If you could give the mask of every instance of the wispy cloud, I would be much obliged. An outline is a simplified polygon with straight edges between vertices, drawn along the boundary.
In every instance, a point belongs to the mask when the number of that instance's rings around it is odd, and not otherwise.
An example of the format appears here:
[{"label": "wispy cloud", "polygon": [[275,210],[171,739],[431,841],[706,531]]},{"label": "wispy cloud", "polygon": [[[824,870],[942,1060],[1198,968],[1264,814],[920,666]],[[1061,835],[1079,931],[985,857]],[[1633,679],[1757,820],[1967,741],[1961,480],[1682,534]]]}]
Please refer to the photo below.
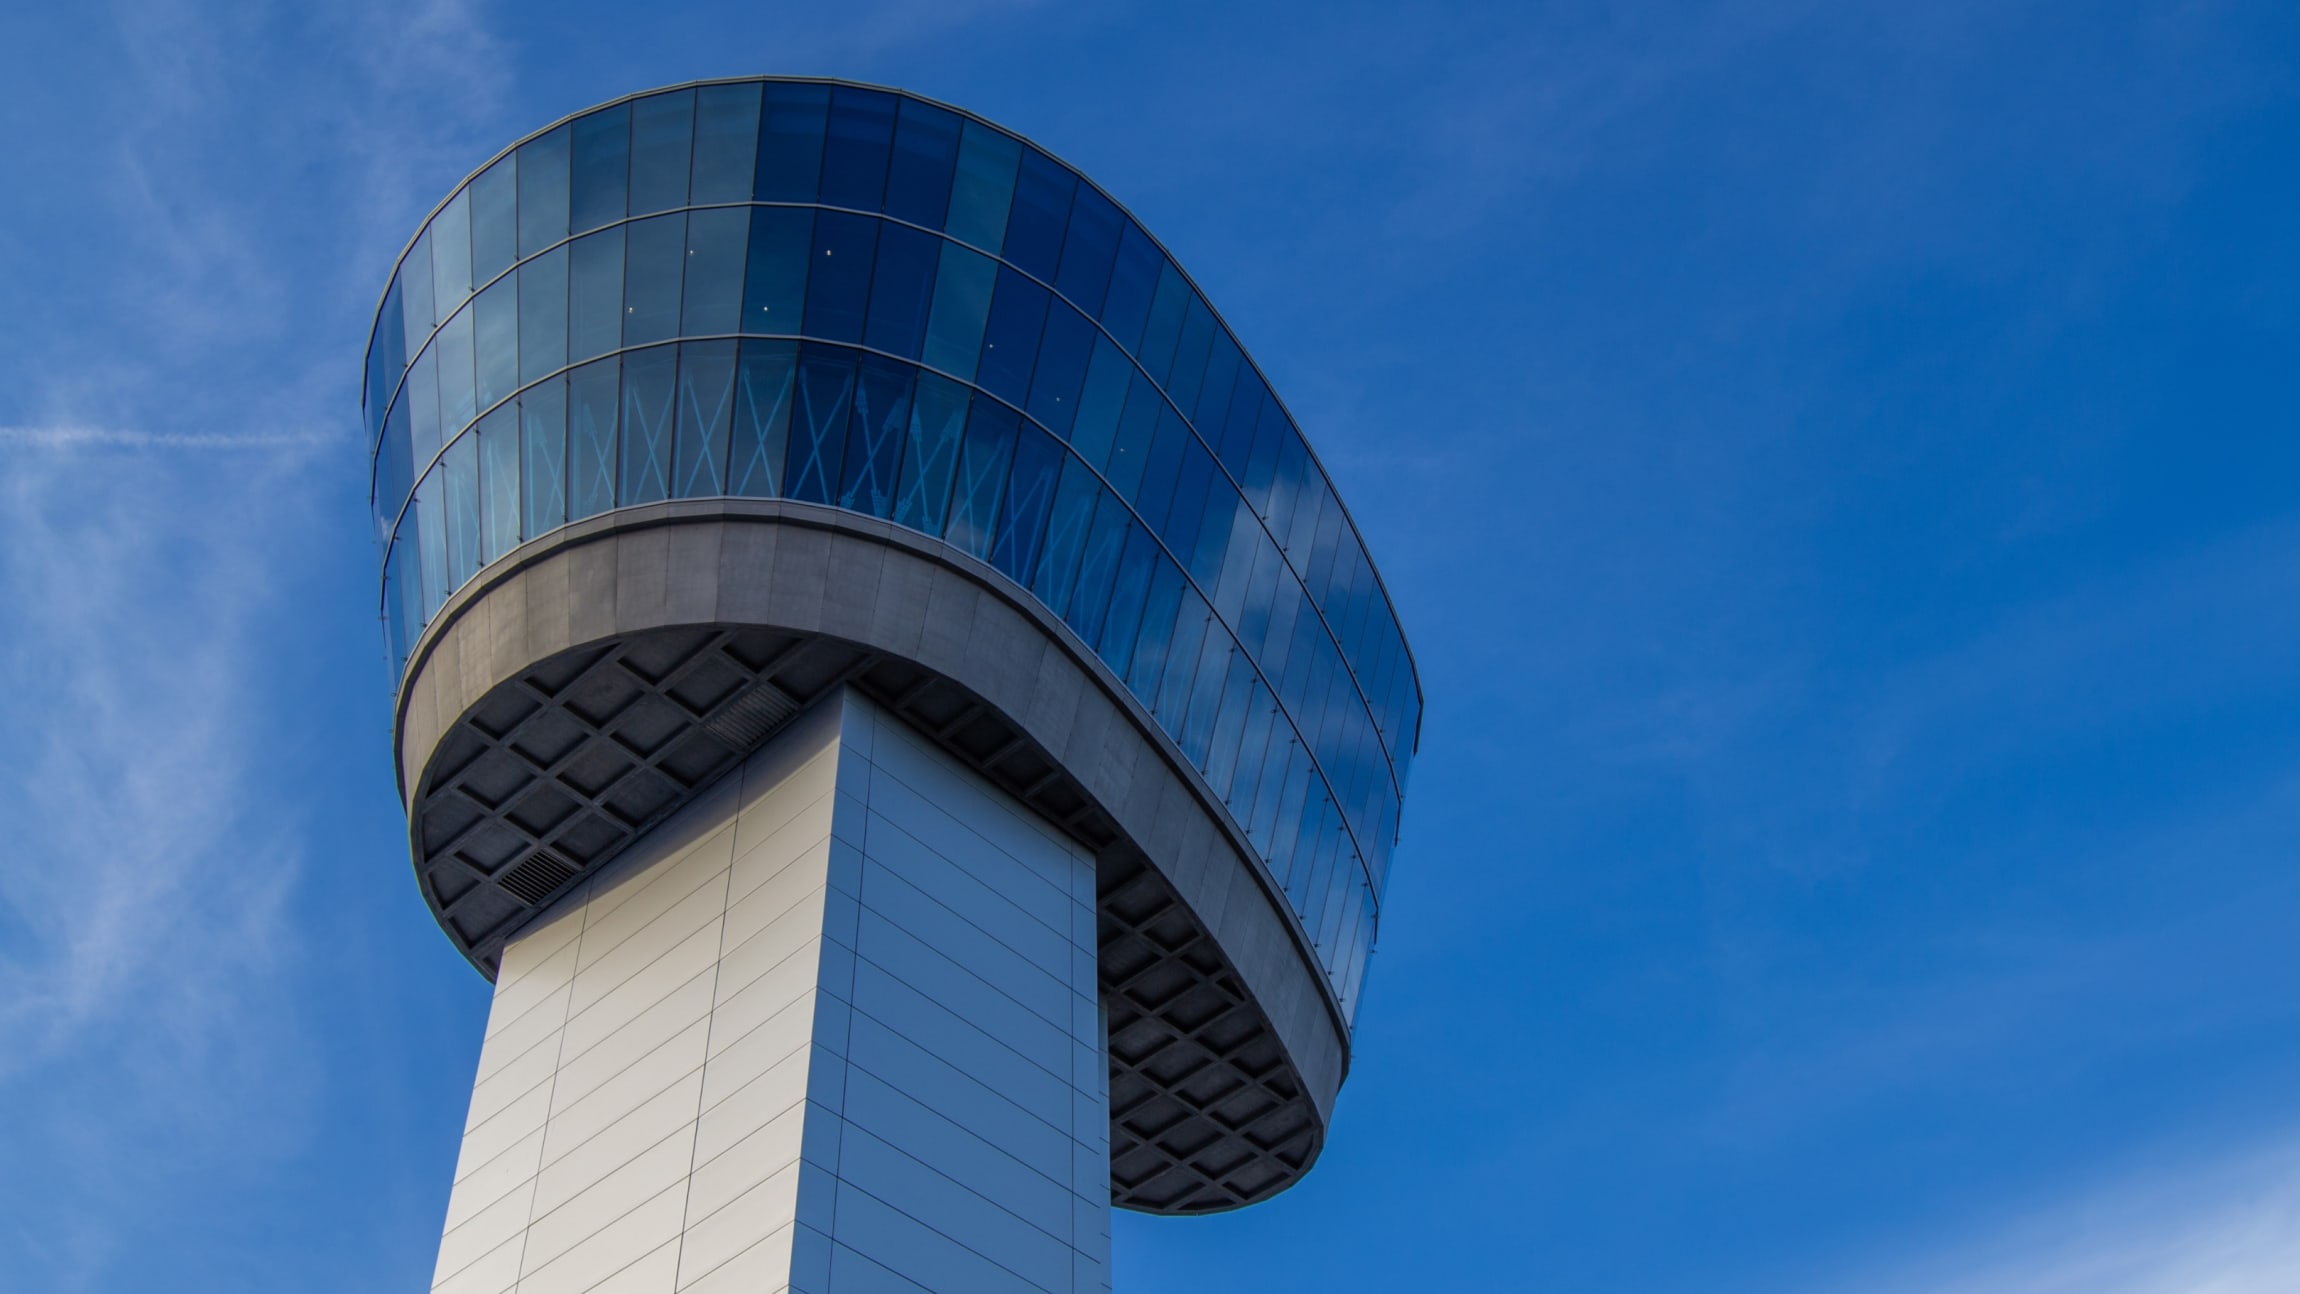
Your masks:
[{"label": "wispy cloud", "polygon": [[209,451],[298,449],[343,444],[342,436],[328,432],[175,433],[78,426],[0,426],[0,445],[61,450],[96,448]]},{"label": "wispy cloud", "polygon": [[1820,1290],[1886,1294],[2286,1294],[2300,1287],[2300,1139],[2152,1167],[2125,1180],[2046,1202],[1988,1236],[1901,1258],[1853,1278],[1827,1283]]}]

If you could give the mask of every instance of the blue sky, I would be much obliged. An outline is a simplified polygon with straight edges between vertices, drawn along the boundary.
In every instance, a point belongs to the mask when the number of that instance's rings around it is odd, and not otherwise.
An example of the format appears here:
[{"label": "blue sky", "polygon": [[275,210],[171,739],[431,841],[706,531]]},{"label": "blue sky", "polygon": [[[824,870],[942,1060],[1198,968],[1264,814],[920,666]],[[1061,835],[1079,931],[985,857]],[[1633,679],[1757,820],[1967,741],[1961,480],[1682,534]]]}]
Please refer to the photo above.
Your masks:
[{"label": "blue sky", "polygon": [[790,71],[886,82],[963,104],[1036,138],[1126,201],[1196,275],[1286,396],[1352,504],[1416,648],[1430,703],[1350,1079],[1317,1172],[1275,1202],[1214,1220],[1119,1219],[1120,1289],[2256,1294],[2300,1288],[2300,431],[2300,11],[2274,3],[1298,4],[205,4],[123,1],[0,11],[0,695],[0,1287],[60,1291],[407,1291],[427,1283],[487,996],[423,911],[394,801],[356,400],[366,319],[403,238],[461,175],[518,134],[605,97],[696,76]]}]

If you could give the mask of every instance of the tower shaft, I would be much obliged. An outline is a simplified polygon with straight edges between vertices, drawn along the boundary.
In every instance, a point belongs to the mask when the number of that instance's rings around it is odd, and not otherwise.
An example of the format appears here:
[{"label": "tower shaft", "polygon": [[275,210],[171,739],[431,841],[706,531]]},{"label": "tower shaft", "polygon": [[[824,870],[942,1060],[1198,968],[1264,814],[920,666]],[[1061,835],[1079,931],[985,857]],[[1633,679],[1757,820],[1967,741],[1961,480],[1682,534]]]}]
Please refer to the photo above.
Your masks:
[{"label": "tower shaft", "polygon": [[440,1294],[711,1291],[1108,1290],[1108,1055],[1096,989],[1095,861],[1080,847],[861,696],[842,690],[819,704],[512,938],[501,963],[433,1287]]}]

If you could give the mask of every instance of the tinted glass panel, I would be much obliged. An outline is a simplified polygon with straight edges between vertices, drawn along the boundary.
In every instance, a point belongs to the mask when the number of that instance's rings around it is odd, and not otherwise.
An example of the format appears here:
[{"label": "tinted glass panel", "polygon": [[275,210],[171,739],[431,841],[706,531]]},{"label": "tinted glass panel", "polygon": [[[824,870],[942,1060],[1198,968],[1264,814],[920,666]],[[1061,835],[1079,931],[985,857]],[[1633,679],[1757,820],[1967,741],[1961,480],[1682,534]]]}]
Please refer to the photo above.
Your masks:
[{"label": "tinted glass panel", "polygon": [[674,378],[676,370],[676,348],[665,346],[635,352],[624,357],[619,502],[626,506],[659,501],[668,495],[674,423]]},{"label": "tinted glass panel", "polygon": [[1022,146],[1012,138],[971,120],[964,124],[945,230],[952,236],[991,253],[999,254],[1009,215]]},{"label": "tinted glass panel", "polygon": [[1069,437],[1079,405],[1081,390],[1098,331],[1086,318],[1062,302],[1050,304],[1038,354],[1033,368],[1027,411],[1060,437]]},{"label": "tinted glass panel", "polygon": [[434,303],[437,313],[443,318],[452,314],[470,295],[472,288],[470,249],[469,191],[457,193],[433,219],[430,232],[432,255]]},{"label": "tinted glass panel", "polygon": [[520,438],[517,406],[505,404],[481,420],[477,428],[481,476],[483,561],[491,562],[517,546],[520,536]]},{"label": "tinted glass panel", "polygon": [[1136,357],[1153,379],[1162,381],[1171,365],[1174,348],[1192,295],[1179,272],[1169,263],[1164,263],[1157,291],[1153,298]]},{"label": "tinted glass panel", "polygon": [[730,494],[755,497],[772,497],[779,494],[796,365],[796,344],[785,341],[745,341],[741,347],[735,387],[728,481]]},{"label": "tinted glass panel", "polygon": [[754,184],[754,194],[760,201],[813,202],[817,196],[830,91],[822,85],[767,84],[763,89],[764,103]]},{"label": "tinted glass panel", "polygon": [[882,224],[879,234],[866,330],[863,341],[870,347],[915,359],[920,357],[935,280],[937,258],[944,239],[895,224]]},{"label": "tinted glass panel", "polygon": [[1100,317],[1102,323],[1121,344],[1131,349],[1137,346],[1156,291],[1164,259],[1146,234],[1130,221],[1125,224]]},{"label": "tinted glass panel", "polygon": [[408,413],[410,433],[411,459],[418,474],[425,470],[443,442],[437,372],[437,352],[435,348],[425,352],[410,369],[400,403]]},{"label": "tinted glass panel", "polygon": [[624,228],[619,226],[577,240],[569,246],[569,359],[578,362],[611,351],[620,345],[624,314]]},{"label": "tinted glass panel", "polygon": [[687,217],[687,245],[681,331],[688,336],[737,332],[741,316],[744,258],[750,223],[747,207],[692,211]]},{"label": "tinted glass panel", "polygon": [[978,385],[1016,405],[1024,404],[1050,297],[1046,290],[1012,269],[1001,267],[986,327],[982,355],[976,378]]},{"label": "tinted glass panel", "polygon": [[518,313],[517,280],[506,276],[479,294],[472,306],[478,407],[484,410],[510,394],[518,385]]},{"label": "tinted glass panel", "polygon": [[742,331],[795,334],[800,330],[812,235],[813,211],[805,209],[762,207],[751,210],[749,248],[745,277]]},{"label": "tinted glass panel", "polygon": [[1143,605],[1154,572],[1161,563],[1154,539],[1136,522],[1128,525],[1126,542],[1112,586],[1109,608],[1096,647],[1103,660],[1122,677],[1126,676],[1141,621]]},{"label": "tinted glass panel", "polygon": [[908,98],[900,103],[894,138],[894,148],[883,207],[888,215],[930,228],[942,228],[948,205],[963,120],[955,114]]},{"label": "tinted glass panel", "polygon": [[529,257],[565,238],[569,230],[570,156],[570,127],[563,126],[520,147],[517,153],[517,212],[519,255]]},{"label": "tinted glass panel", "polygon": [[908,427],[914,367],[874,356],[862,357],[842,472],[839,507],[883,518],[891,514],[899,484],[898,463]]},{"label": "tinted glass panel", "polygon": [[806,293],[805,330],[808,336],[857,343],[863,336],[873,255],[879,223],[875,218],[827,211],[817,214]]},{"label": "tinted glass panel", "polygon": [[1129,360],[1107,336],[1098,337],[1084,383],[1070,437],[1073,450],[1098,467],[1106,462],[1135,370]]},{"label": "tinted glass panel", "polygon": [[631,104],[632,143],[630,209],[632,215],[669,210],[686,205],[693,136],[694,92],[690,90],[651,96]]},{"label": "tinted glass panel", "polygon": [[472,252],[474,282],[482,285],[510,267],[517,258],[517,239],[515,157],[504,157],[471,182]]},{"label": "tinted glass panel", "polygon": [[616,421],[620,395],[619,363],[612,357],[573,370],[568,377],[568,520],[577,520],[614,507]]},{"label": "tinted glass panel", "polygon": [[438,358],[438,375],[443,435],[450,438],[467,425],[477,412],[474,381],[472,313],[467,307],[442,326],[434,343]]},{"label": "tinted glass panel", "polygon": [[895,117],[895,97],[882,92],[841,86],[832,88],[821,175],[820,202],[830,205],[877,211],[883,197]]},{"label": "tinted glass panel", "polygon": [[1130,515],[1121,500],[1105,491],[1099,494],[1071,596],[1064,612],[1065,621],[1090,647],[1098,642],[1130,524]]},{"label": "tinted glass panel", "polygon": [[1013,452],[1020,417],[999,403],[977,397],[971,404],[961,450],[946,539],[976,557],[987,558],[994,535],[996,518]]},{"label": "tinted glass panel", "polygon": [[1163,384],[1178,408],[1187,411],[1194,409],[1206,367],[1215,325],[1210,312],[1203,300],[1193,295],[1176,348],[1172,367]]},{"label": "tinted glass panel", "polygon": [[446,590],[451,593],[475,573],[481,561],[480,499],[478,473],[478,437],[466,434],[450,445],[441,460],[447,568]]},{"label": "tinted glass panel", "polygon": [[919,375],[901,461],[894,521],[929,535],[942,535],[966,417],[969,394],[964,386],[932,374]]},{"label": "tinted glass panel", "polygon": [[1124,218],[1113,203],[1089,186],[1081,184],[1077,189],[1054,286],[1090,316],[1102,310]]},{"label": "tinted glass panel", "polygon": [[994,566],[1025,587],[1030,583],[1045,535],[1060,466],[1068,457],[1058,442],[1027,422],[1020,427],[990,559]]},{"label": "tinted glass panel", "polygon": [[417,354],[422,350],[437,321],[433,296],[429,229],[411,245],[403,261],[398,280],[402,298],[404,331],[403,344],[407,354]]},{"label": "tinted glass panel", "polygon": [[923,354],[925,363],[968,380],[975,376],[985,324],[997,276],[997,263],[989,258],[946,243],[940,255]]},{"label": "tinted glass panel", "polygon": [[842,461],[855,377],[854,352],[842,348],[807,346],[801,351],[790,432],[786,492],[791,499],[830,504],[842,475]]},{"label": "tinted glass panel", "polygon": [[669,339],[678,333],[684,261],[686,257],[686,215],[676,213],[632,222],[627,227],[623,344],[628,347]]},{"label": "tinted glass panel", "polygon": [[1002,251],[1003,258],[1043,281],[1054,280],[1076,180],[1072,173],[1036,149],[1024,149]]},{"label": "tinted glass panel", "polygon": [[381,437],[374,474],[373,493],[380,527],[387,528],[395,524],[414,477],[405,401],[394,407],[386,423]]},{"label": "tinted glass panel", "polygon": [[555,378],[524,390],[519,401],[523,447],[524,537],[533,538],[559,526],[566,520],[565,464],[566,460],[566,387],[564,378]]},{"label": "tinted glass panel", "polygon": [[680,497],[709,497],[723,494],[732,420],[736,343],[728,340],[688,343],[679,347],[677,433],[673,493]]},{"label": "tinted glass panel", "polygon": [[564,366],[567,361],[569,284],[567,249],[562,246],[522,265],[518,273],[520,380],[529,383]]},{"label": "tinted glass panel", "polygon": [[1076,580],[1100,486],[1094,474],[1075,456],[1065,456],[1055,501],[1050,511],[1044,550],[1029,584],[1035,596],[1057,615],[1066,615],[1069,595]]},{"label": "tinted glass panel", "polygon": [[572,185],[570,231],[581,233],[623,218],[626,213],[630,142],[628,105],[597,112],[571,123]]},{"label": "tinted glass panel", "polygon": [[1127,398],[1116,436],[1108,457],[1102,465],[1104,474],[1121,496],[1130,500],[1134,497],[1147,464],[1161,413],[1166,412],[1163,400],[1148,379],[1137,372],[1132,375]]},{"label": "tinted glass panel", "polygon": [[759,84],[705,86],[697,90],[691,200],[696,205],[745,202],[752,197],[761,101]]}]

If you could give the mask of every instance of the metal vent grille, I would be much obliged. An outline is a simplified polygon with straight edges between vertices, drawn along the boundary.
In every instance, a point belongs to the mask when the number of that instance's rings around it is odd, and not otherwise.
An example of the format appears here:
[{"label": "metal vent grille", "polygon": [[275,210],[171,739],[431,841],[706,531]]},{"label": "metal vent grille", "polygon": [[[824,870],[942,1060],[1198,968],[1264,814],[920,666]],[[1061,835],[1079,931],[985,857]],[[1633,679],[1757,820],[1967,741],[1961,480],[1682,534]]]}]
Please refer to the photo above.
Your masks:
[{"label": "metal vent grille", "polygon": [[530,907],[539,905],[578,873],[576,869],[547,850],[538,850],[525,860],[496,879],[497,886]]}]

